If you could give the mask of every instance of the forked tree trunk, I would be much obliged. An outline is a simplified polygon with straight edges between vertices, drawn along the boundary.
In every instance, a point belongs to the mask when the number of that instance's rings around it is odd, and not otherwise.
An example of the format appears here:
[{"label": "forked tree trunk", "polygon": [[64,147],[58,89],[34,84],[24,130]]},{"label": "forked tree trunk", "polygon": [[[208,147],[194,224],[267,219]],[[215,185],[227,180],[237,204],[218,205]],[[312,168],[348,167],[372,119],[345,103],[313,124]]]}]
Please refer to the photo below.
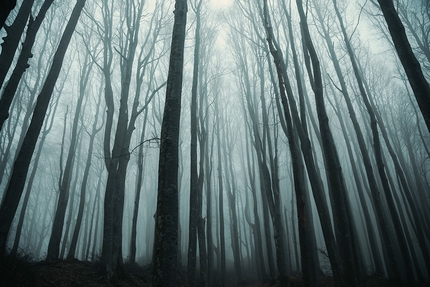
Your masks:
[{"label": "forked tree trunk", "polygon": [[5,121],[9,116],[9,109],[13,99],[16,93],[21,78],[25,71],[29,67],[28,60],[33,56],[31,51],[35,40],[36,35],[45,16],[47,11],[52,4],[53,0],[45,0],[36,18],[34,20],[31,16],[28,26],[25,39],[22,45],[22,49],[18,59],[15,67],[5,87],[2,95],[0,99],[0,132]]},{"label": "forked tree trunk", "polygon": [[23,33],[33,5],[34,0],[24,0],[22,3],[18,13],[12,25],[5,27],[8,36],[3,39],[2,47],[0,57],[0,87],[2,86],[5,80],[7,74],[11,66],[22,35]]}]

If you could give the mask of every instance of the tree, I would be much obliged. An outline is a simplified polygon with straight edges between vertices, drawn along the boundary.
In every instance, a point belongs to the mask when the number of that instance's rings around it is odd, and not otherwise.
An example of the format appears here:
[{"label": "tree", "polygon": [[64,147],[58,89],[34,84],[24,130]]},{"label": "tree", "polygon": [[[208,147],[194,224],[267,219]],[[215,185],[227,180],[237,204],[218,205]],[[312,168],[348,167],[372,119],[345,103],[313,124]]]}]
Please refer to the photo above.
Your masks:
[{"label": "tree", "polygon": [[399,58],[403,66],[416,99],[424,119],[430,133],[430,89],[429,84],[425,78],[420,64],[417,59],[411,47],[403,24],[394,6],[393,0],[378,0],[379,5],[386,21],[394,45]]},{"label": "tree", "polygon": [[77,0],[76,4],[64,31],[56,52],[52,61],[52,65],[38,98],[30,125],[16,159],[14,165],[12,174],[8,184],[2,204],[0,208],[0,216],[2,220],[0,224],[0,254],[4,254],[6,250],[7,237],[22,194],[26,179],[30,162],[35,148],[38,137],[44,121],[45,116],[53,91],[56,81],[58,78],[67,49],[83,8],[85,4],[85,0]]},{"label": "tree", "polygon": [[5,26],[5,22],[9,15],[11,11],[15,8],[16,4],[16,0],[8,0],[0,2],[0,29],[4,27]]},{"label": "tree", "polygon": [[[81,75],[79,89],[79,95],[73,119],[73,123],[71,129],[71,134],[70,143],[67,155],[66,163],[60,180],[58,201],[48,248],[47,258],[53,260],[59,259],[59,253],[65,218],[70,193],[74,194],[74,190],[71,190],[71,184],[75,163],[76,151],[79,145],[78,146],[79,137],[78,128],[80,116],[84,104],[85,92],[89,80],[89,76],[93,67],[93,63],[89,61],[90,59],[88,54],[84,57],[86,58],[81,69]],[[71,215],[74,209],[70,208],[69,213]],[[63,240],[63,249],[67,240]],[[65,238],[67,238],[68,232],[65,233]]]},{"label": "tree", "polygon": [[192,6],[196,16],[195,40],[194,47],[194,55],[193,74],[190,111],[191,117],[191,131],[190,172],[190,204],[189,227],[188,264],[187,282],[188,286],[196,286],[196,263],[197,241],[197,229],[198,227],[200,214],[198,214],[199,209],[198,206],[199,203],[198,198],[202,192],[199,185],[198,165],[197,146],[197,132],[198,128],[197,105],[198,81],[199,75],[200,38],[201,20],[201,14],[202,0]]},{"label": "tree", "polygon": [[178,163],[179,129],[181,106],[182,81],[183,77],[184,47],[186,31],[187,9],[187,0],[176,0],[175,5],[175,16],[172,35],[169,69],[167,81],[166,96],[161,132],[160,152],[158,178],[158,188],[154,252],[152,282],[154,286],[176,287],[178,228]]},{"label": "tree", "polygon": [[9,116],[9,109],[14,96],[18,87],[18,85],[22,76],[25,71],[29,66],[27,62],[32,56],[31,50],[35,41],[36,35],[45,16],[47,11],[53,2],[53,0],[45,0],[36,18],[34,20],[30,15],[30,18],[26,35],[24,42],[22,46],[22,50],[20,54],[16,65],[10,78],[5,86],[2,96],[0,100],[0,132],[2,128],[4,123],[4,122]]},{"label": "tree", "polygon": [[344,269],[344,282],[348,282],[352,286],[356,286],[358,281],[355,264],[353,254],[353,247],[351,241],[352,234],[350,220],[348,216],[347,203],[347,191],[337,149],[334,143],[334,139],[330,127],[324,101],[324,94],[321,69],[320,62],[313,43],[309,30],[306,16],[304,12],[303,4],[301,0],[296,0],[296,2],[301,21],[301,27],[305,56],[312,66],[312,70],[308,69],[308,73],[312,88],[314,92],[319,125],[321,136],[321,140],[324,162],[326,168],[329,187],[332,199],[336,236]]},{"label": "tree", "polygon": [[[12,63],[20,40],[23,33],[25,29],[25,26],[29,17],[34,0],[24,0],[14,21],[12,25],[5,27],[7,33],[7,37],[5,37],[2,45],[1,43],[2,49],[0,56],[0,88],[3,84]],[[3,8],[1,11],[3,12]]]}]

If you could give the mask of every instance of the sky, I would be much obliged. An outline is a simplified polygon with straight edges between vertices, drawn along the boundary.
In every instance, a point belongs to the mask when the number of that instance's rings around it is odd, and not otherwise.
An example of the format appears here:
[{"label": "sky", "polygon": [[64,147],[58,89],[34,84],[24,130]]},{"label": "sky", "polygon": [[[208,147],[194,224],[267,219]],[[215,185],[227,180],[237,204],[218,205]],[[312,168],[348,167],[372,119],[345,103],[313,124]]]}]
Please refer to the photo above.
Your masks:
[{"label": "sky", "polygon": [[233,0],[211,0],[210,3],[213,8],[224,8],[230,6],[233,2]]}]

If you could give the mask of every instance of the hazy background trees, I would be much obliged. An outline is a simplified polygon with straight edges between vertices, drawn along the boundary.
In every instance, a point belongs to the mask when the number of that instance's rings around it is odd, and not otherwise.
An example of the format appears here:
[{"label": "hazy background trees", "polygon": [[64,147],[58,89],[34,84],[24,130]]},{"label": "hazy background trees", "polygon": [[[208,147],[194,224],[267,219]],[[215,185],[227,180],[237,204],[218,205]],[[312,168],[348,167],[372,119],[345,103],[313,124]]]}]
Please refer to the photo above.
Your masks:
[{"label": "hazy background trees", "polygon": [[[409,57],[414,57],[421,68],[421,93],[417,91],[395,39],[397,29],[391,29],[379,8],[393,1],[271,1],[149,1],[117,1],[87,2],[74,28],[65,20],[73,18],[85,1],[62,2],[22,0],[17,2],[0,32],[2,38],[0,61],[0,185],[1,205],[0,243],[5,254],[32,254],[35,260],[75,258],[82,260],[103,260],[109,278],[115,280],[121,273],[123,263],[128,261],[143,264],[157,261],[156,267],[168,273],[180,266],[187,266],[188,285],[218,286],[246,280],[287,280],[294,272],[301,272],[308,285],[315,285],[323,274],[332,274],[342,285],[360,285],[363,275],[374,273],[410,282],[428,281],[430,272],[429,145],[428,124],[421,99],[427,103],[430,59],[430,16],[425,1],[400,0],[395,2],[395,9],[410,44]],[[181,23],[184,45],[175,42],[174,16],[184,15],[187,6],[187,24]],[[174,139],[161,131],[169,116],[174,116]],[[155,270],[154,280],[161,283],[166,277]],[[165,183],[172,192],[163,200]],[[171,54],[181,59],[174,68]],[[169,254],[162,253],[164,244],[170,245]],[[64,38],[71,35],[66,53]],[[166,149],[172,148],[173,156],[166,156]],[[168,168],[162,181],[162,167]],[[64,51],[64,61],[58,61]]]}]

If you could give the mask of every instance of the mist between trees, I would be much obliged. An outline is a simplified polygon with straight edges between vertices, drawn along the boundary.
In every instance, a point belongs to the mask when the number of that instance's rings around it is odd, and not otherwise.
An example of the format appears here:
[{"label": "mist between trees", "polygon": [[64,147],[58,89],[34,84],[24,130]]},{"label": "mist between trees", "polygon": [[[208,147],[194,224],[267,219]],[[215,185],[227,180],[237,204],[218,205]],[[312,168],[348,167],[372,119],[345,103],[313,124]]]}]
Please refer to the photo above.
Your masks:
[{"label": "mist between trees", "polygon": [[23,0],[14,5],[1,7],[0,102],[0,253],[4,258],[30,254],[35,261],[73,259],[103,262],[106,280],[117,282],[125,261],[152,267],[152,286],[177,286],[177,276],[184,271],[187,286],[222,286],[252,282],[273,282],[286,286],[299,276],[304,286],[317,286],[328,276],[339,286],[361,286],[365,277],[375,274],[409,286],[428,283],[430,272],[430,149],[430,37],[430,6],[427,0],[374,1],[298,0],[225,1],[183,0],[137,1],[84,1]]}]

